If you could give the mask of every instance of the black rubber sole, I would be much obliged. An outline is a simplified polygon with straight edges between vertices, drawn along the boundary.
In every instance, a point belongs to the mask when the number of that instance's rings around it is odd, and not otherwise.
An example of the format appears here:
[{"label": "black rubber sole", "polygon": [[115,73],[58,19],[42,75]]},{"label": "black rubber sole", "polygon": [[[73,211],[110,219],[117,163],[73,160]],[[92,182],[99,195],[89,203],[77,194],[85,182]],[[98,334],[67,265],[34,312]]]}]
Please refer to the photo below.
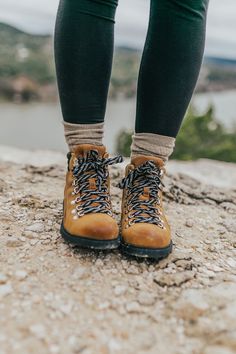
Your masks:
[{"label": "black rubber sole", "polygon": [[83,248],[95,249],[100,250],[104,250],[115,249],[119,247],[121,239],[119,235],[118,238],[110,240],[96,240],[92,238],[89,238],[81,236],[75,236],[68,233],[65,229],[62,222],[60,232],[62,236],[65,240]]},{"label": "black rubber sole", "polygon": [[138,247],[128,244],[121,242],[120,247],[121,252],[125,254],[125,255],[138,257],[145,258],[149,258],[157,260],[160,260],[166,257],[171,253],[173,248],[173,244],[171,240],[170,245],[164,248],[153,249],[149,248]]}]

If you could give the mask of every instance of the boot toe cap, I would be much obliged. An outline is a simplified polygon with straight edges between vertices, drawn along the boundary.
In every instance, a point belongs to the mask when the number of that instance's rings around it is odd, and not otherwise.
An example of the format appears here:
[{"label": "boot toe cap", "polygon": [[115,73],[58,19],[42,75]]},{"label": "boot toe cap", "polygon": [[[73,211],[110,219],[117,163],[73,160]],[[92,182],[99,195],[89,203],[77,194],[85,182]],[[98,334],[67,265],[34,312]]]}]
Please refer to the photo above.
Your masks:
[{"label": "boot toe cap", "polygon": [[169,226],[165,226],[163,229],[158,226],[153,224],[141,223],[136,223],[127,228],[123,230],[122,235],[123,242],[137,247],[150,248],[164,248],[170,245],[171,239],[170,230]]},{"label": "boot toe cap", "polygon": [[91,238],[97,240],[111,240],[117,238],[119,231],[118,225],[115,219],[110,216],[106,214],[100,213],[90,213],[92,214],[87,214],[74,220],[74,218],[71,222],[64,224],[66,231],[70,234],[74,236]]}]

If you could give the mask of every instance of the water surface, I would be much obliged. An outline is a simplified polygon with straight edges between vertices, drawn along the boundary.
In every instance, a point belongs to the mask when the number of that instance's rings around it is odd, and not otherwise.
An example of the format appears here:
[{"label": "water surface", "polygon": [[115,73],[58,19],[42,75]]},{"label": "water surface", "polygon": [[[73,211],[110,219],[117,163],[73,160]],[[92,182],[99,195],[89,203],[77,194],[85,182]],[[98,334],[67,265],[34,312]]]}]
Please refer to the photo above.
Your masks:
[{"label": "water surface", "polygon": [[[67,149],[64,141],[62,119],[59,104],[37,103],[24,105],[3,103],[0,106],[1,127],[0,132],[0,144],[8,145],[28,149],[46,149],[66,152]],[[122,128],[133,129],[134,125],[136,100],[134,98],[130,99],[108,100],[105,124],[105,137],[104,141],[110,152],[114,152],[116,145],[116,138]],[[209,93],[194,95],[192,101],[200,113],[204,111],[210,103],[214,104],[217,119],[223,123],[229,130],[233,123],[236,124],[236,91],[227,91],[219,93]]]}]

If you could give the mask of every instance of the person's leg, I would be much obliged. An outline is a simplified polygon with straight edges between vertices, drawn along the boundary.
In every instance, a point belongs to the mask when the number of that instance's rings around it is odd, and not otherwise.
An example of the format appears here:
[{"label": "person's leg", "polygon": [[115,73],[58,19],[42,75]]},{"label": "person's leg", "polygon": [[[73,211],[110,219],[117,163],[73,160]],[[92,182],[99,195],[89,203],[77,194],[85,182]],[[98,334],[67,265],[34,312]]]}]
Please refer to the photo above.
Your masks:
[{"label": "person's leg", "polygon": [[150,14],[147,34],[142,56],[138,80],[136,114],[136,120],[135,133],[133,137],[132,151],[132,155],[143,154],[160,156],[166,161],[174,149],[175,140],[193,93],[198,78],[203,56],[205,41],[206,21],[208,4],[208,0],[151,0],[150,7]]},{"label": "person's leg", "polygon": [[165,163],[173,151],[176,137],[190,100],[198,77],[203,55],[205,34],[206,15],[208,0],[151,0],[149,25],[141,63],[138,81],[136,124],[131,150],[131,162],[126,168],[126,175],[119,185],[123,189],[122,212],[121,249],[130,255],[160,259],[168,255],[172,251],[171,229],[163,208],[162,196],[163,184],[162,180],[165,173]]},{"label": "person's leg", "polygon": [[102,143],[104,119],[113,58],[113,41],[115,17],[115,12],[118,0],[60,0],[55,30],[55,59],[58,84],[61,106],[64,120],[65,136],[69,147],[66,183],[64,191],[63,216],[61,227],[61,234],[65,239],[82,247],[87,247],[95,249],[108,249],[118,247],[120,242],[119,229],[112,209],[108,166],[121,161],[121,157],[109,158],[105,147]]},{"label": "person's leg", "polygon": [[102,144],[103,127],[112,66],[114,43],[114,35],[115,13],[119,0],[61,0],[59,5],[55,29],[54,44],[57,79],[62,112],[64,120],[65,134],[66,139],[71,151],[79,143]]}]

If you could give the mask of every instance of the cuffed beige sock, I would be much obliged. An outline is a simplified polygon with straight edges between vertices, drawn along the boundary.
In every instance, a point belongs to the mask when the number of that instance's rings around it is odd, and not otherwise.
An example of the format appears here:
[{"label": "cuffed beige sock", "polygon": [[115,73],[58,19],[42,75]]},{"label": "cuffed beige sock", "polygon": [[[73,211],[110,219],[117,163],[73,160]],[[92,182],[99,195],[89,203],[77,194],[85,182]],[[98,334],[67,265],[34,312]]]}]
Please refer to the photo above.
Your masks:
[{"label": "cuffed beige sock", "polygon": [[79,144],[103,145],[102,140],[103,140],[104,130],[104,123],[86,124],[74,124],[63,121],[65,139],[70,151],[74,151],[74,148]]},{"label": "cuffed beige sock", "polygon": [[149,155],[158,157],[163,158],[164,162],[168,161],[168,160],[174,149],[175,145],[175,138],[173,137],[162,135],[150,133],[134,133],[132,137],[131,152],[131,159],[138,155]]}]

